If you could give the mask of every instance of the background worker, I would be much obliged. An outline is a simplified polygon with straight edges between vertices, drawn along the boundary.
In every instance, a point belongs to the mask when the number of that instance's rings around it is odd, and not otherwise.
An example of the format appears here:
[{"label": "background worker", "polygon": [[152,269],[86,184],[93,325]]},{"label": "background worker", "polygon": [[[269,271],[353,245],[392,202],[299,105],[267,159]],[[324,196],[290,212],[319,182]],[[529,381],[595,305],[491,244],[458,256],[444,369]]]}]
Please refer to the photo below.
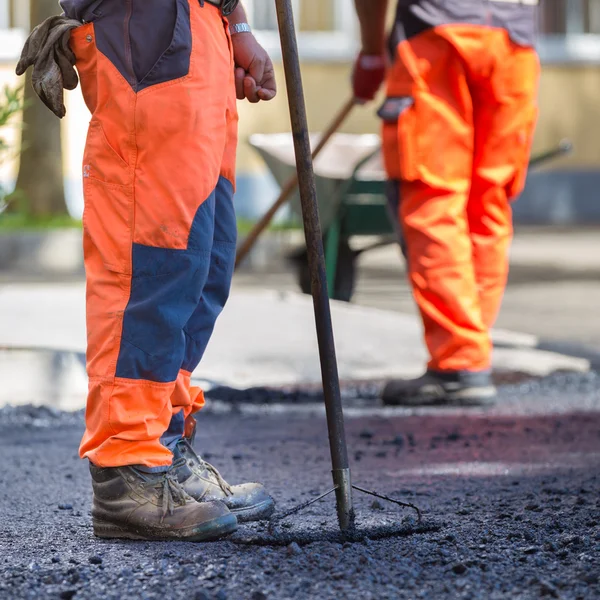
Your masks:
[{"label": "background worker", "polygon": [[537,116],[539,61],[533,46],[537,20],[537,0],[399,0],[393,32],[389,40],[385,34],[388,0],[355,0],[362,31],[362,49],[356,63],[353,79],[355,97],[365,102],[373,99],[387,75],[387,100],[379,113],[383,121],[383,153],[390,184],[390,201],[399,219],[412,289],[423,323],[430,359],[426,373],[418,379],[390,381],[383,392],[384,403],[400,405],[445,404],[475,405],[493,402],[496,392],[491,379],[491,329],[499,311],[508,275],[508,253],[513,234],[510,202],[523,190]]},{"label": "background worker", "polygon": [[34,31],[25,47],[19,73],[33,63],[35,89],[56,114],[63,117],[62,87],[73,88],[72,65],[76,62],[84,97],[92,115],[84,157],[84,245],[87,282],[87,364],[89,383],[85,432],[79,454],[89,459],[94,493],[92,515],[96,536],[141,539],[209,540],[234,532],[239,521],[269,517],[274,504],[261,484],[228,485],[213,466],[203,461],[193,450],[194,414],[205,404],[202,391],[191,386],[190,377],[200,361],[229,293],[236,248],[236,223],[233,206],[237,129],[236,97],[254,102],[271,100],[277,94],[272,63],[249,29],[243,9],[236,0],[61,0],[65,15],[50,19]]}]

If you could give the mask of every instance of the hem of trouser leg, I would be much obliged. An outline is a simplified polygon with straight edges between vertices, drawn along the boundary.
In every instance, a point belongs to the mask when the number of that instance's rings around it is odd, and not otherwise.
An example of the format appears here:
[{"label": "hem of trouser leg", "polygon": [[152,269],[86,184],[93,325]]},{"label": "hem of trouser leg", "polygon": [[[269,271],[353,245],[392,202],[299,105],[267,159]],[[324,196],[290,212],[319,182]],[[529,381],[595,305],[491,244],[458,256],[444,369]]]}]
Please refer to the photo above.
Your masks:
[{"label": "hem of trouser leg", "polygon": [[456,374],[460,375],[475,374],[492,374],[492,370],[490,367],[484,368],[471,368],[467,369],[463,368],[459,369],[445,369],[433,368],[428,366],[428,371],[430,372],[444,374]]},{"label": "hem of trouser leg", "polygon": [[144,464],[136,463],[114,464],[111,460],[110,464],[95,459],[92,452],[89,452],[81,456],[81,458],[89,460],[91,464],[99,469],[118,469],[122,467],[132,467],[139,470],[146,469],[148,473],[163,473],[170,470],[173,465],[173,460],[163,465],[154,465],[150,467]]},{"label": "hem of trouser leg", "polygon": [[147,467],[143,465],[130,465],[138,471],[145,473],[152,474],[156,474],[169,472],[172,468],[172,464],[167,466],[151,467]]},{"label": "hem of trouser leg", "polygon": [[445,366],[450,361],[446,360],[442,362],[444,366],[440,366],[440,364],[432,360],[427,365],[427,370],[442,373],[473,373],[492,372],[492,366],[491,362],[480,363],[476,365],[466,365],[463,363],[456,366]]}]

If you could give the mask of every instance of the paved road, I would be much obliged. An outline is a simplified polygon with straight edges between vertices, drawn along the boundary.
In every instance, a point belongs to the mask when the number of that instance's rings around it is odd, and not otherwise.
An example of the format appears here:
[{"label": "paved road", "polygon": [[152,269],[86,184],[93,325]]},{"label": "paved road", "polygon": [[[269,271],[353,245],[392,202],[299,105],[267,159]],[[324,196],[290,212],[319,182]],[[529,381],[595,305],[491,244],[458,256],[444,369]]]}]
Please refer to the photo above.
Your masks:
[{"label": "paved road", "polygon": [[[522,599],[553,598],[591,600],[600,596],[600,378],[590,375],[582,375],[502,389],[501,406],[489,412],[379,412],[365,409],[350,411],[348,434],[354,482],[418,505],[424,511],[424,522],[418,527],[410,513],[362,496],[356,498],[360,531],[375,537],[375,526],[403,522],[405,537],[346,543],[337,538],[332,501],[325,500],[299,516],[285,520],[274,538],[263,527],[246,527],[227,541],[208,544],[118,542],[94,540],[90,520],[90,488],[86,465],[75,456],[82,426],[81,416],[29,409],[0,409],[0,447],[4,464],[0,482],[0,599],[35,599],[116,600],[121,598],[221,600],[388,599]],[[284,511],[330,486],[328,447],[323,416],[319,409],[296,411],[258,409],[226,411],[224,405],[201,418],[199,446],[230,480],[263,479]],[[569,398],[569,407],[546,415],[540,408],[560,406],[562,398]],[[528,405],[538,406],[537,412],[526,411]]]},{"label": "paved road", "polygon": [[[511,274],[501,313],[497,324],[499,328],[533,334],[549,341],[590,346],[600,353],[600,321],[597,317],[597,308],[600,304],[600,229],[557,230],[536,228],[517,231],[511,254]],[[396,248],[390,246],[362,255],[359,262],[357,291],[353,301],[361,305],[415,315],[415,309],[402,261]],[[260,277],[256,278],[256,271],[242,270],[237,274],[233,285],[244,289],[259,286],[280,290],[297,290],[295,275],[279,261],[273,261],[272,256],[256,262]]]}]

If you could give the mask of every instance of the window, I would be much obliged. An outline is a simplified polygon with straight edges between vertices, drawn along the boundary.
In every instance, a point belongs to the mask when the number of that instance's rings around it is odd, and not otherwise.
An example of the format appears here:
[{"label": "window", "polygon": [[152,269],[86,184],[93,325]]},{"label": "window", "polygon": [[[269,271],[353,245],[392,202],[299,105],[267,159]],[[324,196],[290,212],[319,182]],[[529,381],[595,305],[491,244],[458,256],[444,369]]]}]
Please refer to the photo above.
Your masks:
[{"label": "window", "polygon": [[29,3],[22,0],[0,0],[0,30],[4,30],[12,28],[17,28],[28,29],[29,25]]},{"label": "window", "polygon": [[249,3],[245,3],[246,9],[249,14],[249,19],[254,27],[258,30],[267,31],[275,31],[277,28],[277,19],[274,2],[270,2],[263,0],[255,0]]},{"label": "window", "polygon": [[10,27],[11,15],[11,8],[10,4],[8,0],[0,0],[0,30],[8,29]]},{"label": "window", "polygon": [[545,62],[600,62],[600,0],[548,0],[540,4],[540,54]]},{"label": "window", "polygon": [[[336,29],[336,4],[335,0],[294,0],[293,5],[299,31],[332,31]],[[275,6],[275,2],[267,0],[255,0],[252,3],[252,18],[254,26],[260,30],[277,30],[277,20]]]},{"label": "window", "polygon": [[29,3],[22,0],[0,0],[0,62],[13,62],[17,60],[24,43],[29,23]]},{"label": "window", "polygon": [[[303,59],[325,61],[346,60],[352,56],[357,48],[357,34],[358,24],[355,16],[353,0],[292,0],[298,34],[298,41],[300,53]],[[273,56],[280,56],[280,51],[275,0],[243,0],[250,22],[256,32],[257,36]]]},{"label": "window", "polygon": [[600,34],[600,2],[597,0],[565,0],[562,2],[546,2],[541,4],[540,27],[541,33],[553,35],[560,34],[564,35],[569,34]]}]

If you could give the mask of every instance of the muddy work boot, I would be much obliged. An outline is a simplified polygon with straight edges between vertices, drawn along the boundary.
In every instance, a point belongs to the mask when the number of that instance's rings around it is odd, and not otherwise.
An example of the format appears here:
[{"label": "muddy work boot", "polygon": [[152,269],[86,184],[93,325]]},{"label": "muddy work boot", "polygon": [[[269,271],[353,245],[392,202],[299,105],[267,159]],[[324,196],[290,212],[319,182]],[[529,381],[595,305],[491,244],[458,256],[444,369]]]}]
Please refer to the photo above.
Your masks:
[{"label": "muddy work boot", "polygon": [[239,522],[255,521],[269,518],[272,514],[275,506],[273,500],[268,494],[262,484],[254,483],[248,483],[237,485],[230,485],[225,481],[216,468],[205,461],[195,452],[190,439],[184,437],[177,445],[175,456],[180,456],[185,459],[175,471],[179,481],[187,493],[199,502],[218,500],[224,503],[237,518]]},{"label": "muddy work boot", "polygon": [[384,405],[397,406],[483,406],[493,404],[496,398],[496,389],[493,384],[489,372],[439,372],[428,370],[424,375],[416,379],[404,380],[393,380],[388,382],[382,394]]},{"label": "muddy work boot", "polygon": [[237,519],[221,501],[198,502],[189,496],[178,482],[172,469],[168,473],[150,474],[142,472],[133,467],[99,468],[90,463],[93,491],[92,517],[95,536],[106,538],[122,538],[140,540],[173,540],[197,542],[214,540],[232,533],[237,529]]}]

